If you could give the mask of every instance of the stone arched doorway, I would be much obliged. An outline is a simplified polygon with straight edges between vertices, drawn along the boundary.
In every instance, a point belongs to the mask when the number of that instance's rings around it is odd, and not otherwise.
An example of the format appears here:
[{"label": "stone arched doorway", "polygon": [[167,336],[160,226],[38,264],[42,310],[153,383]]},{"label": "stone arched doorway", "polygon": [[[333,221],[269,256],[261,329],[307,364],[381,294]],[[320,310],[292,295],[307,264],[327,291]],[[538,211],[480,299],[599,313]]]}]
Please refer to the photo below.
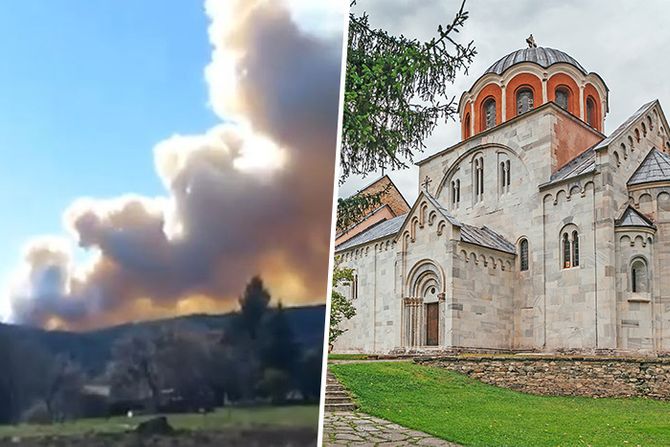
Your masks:
[{"label": "stone arched doorway", "polygon": [[441,269],[433,262],[429,260],[424,260],[415,264],[409,273],[406,285],[406,295],[403,301],[403,327],[404,331],[403,342],[406,347],[433,346],[439,346],[443,332],[444,296],[444,275]]}]

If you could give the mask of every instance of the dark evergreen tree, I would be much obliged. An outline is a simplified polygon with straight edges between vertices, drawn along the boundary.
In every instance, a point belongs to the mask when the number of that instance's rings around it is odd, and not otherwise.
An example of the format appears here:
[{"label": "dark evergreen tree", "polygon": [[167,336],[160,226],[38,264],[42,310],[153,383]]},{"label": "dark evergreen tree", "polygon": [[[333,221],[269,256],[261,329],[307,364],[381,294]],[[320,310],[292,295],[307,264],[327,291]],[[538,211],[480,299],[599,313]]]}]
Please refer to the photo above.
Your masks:
[{"label": "dark evergreen tree", "polygon": [[271,368],[288,372],[294,372],[298,360],[299,349],[295,341],[294,334],[287,317],[281,302],[277,306],[267,317],[264,322],[262,333],[261,348],[261,359],[265,368]]},{"label": "dark evergreen tree", "polygon": [[256,340],[259,327],[269,305],[271,297],[269,293],[265,288],[262,279],[258,276],[254,276],[247,285],[243,294],[239,300],[240,308],[240,316],[241,324],[251,338]]}]

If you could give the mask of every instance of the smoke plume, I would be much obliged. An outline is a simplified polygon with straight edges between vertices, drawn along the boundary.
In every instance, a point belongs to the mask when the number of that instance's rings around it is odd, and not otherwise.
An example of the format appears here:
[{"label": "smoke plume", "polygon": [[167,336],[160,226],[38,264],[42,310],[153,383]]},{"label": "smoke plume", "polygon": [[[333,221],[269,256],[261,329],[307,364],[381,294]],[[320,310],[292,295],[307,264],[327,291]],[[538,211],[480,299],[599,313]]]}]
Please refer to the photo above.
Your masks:
[{"label": "smoke plume", "polygon": [[[211,107],[221,120],[221,124],[200,135],[175,135],[154,146],[154,167],[166,190],[164,197],[124,196],[105,200],[81,198],[64,211],[63,222],[72,238],[37,238],[27,243],[21,264],[10,287],[11,318],[14,322],[51,328],[88,329],[126,321],[197,312],[218,312],[232,309],[248,278],[259,272],[274,293],[287,303],[324,302],[326,290],[341,55],[341,35],[336,40],[308,34],[295,24],[287,9],[278,1],[248,0],[207,0],[205,10],[211,21],[209,36],[213,50],[211,62],[205,69]],[[86,262],[77,264],[72,256],[75,243],[90,255]]]}]

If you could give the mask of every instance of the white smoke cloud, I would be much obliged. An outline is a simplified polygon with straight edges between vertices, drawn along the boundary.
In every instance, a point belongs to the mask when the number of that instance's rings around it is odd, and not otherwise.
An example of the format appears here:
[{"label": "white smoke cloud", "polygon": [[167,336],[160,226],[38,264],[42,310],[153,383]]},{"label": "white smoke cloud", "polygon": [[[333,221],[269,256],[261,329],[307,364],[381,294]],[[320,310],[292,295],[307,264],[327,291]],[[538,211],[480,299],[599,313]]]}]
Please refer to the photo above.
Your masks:
[{"label": "white smoke cloud", "polygon": [[[154,167],[167,192],[163,197],[150,198],[131,194],[106,200],[89,198],[77,200],[64,212],[63,221],[72,239],[38,238],[27,243],[23,259],[10,285],[11,320],[15,322],[50,327],[87,328],[166,314],[231,308],[248,277],[259,272],[286,303],[325,301],[337,119],[342,35],[311,34],[293,20],[300,16],[280,2],[260,0],[207,0],[204,7],[211,21],[209,33],[213,56],[205,71],[211,107],[223,123],[198,135],[174,135],[154,146]],[[75,263],[72,255],[74,244],[95,255],[85,266]],[[324,0],[328,17],[335,17],[333,4]]]}]

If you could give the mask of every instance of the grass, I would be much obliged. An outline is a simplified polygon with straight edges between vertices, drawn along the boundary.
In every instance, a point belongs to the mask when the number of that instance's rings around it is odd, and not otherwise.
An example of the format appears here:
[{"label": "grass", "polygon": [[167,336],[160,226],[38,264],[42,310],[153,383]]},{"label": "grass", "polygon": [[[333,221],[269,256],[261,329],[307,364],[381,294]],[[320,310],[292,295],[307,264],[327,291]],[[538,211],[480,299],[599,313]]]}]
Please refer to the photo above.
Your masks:
[{"label": "grass", "polygon": [[484,384],[468,377],[442,368],[406,363],[379,362],[375,363],[330,365],[330,369],[355,395],[361,411],[467,446],[534,446],[670,446],[670,403],[639,398],[621,399],[596,399],[584,397],[554,397],[529,395]]},{"label": "grass", "polygon": [[[316,405],[305,406],[267,407],[239,408],[224,408],[208,414],[179,414],[167,415],[170,425],[177,430],[203,431],[213,431],[229,429],[242,430],[257,427],[276,427],[311,428],[318,429],[319,409]],[[0,438],[36,436],[67,436],[83,434],[92,432],[99,433],[118,433],[133,429],[136,425],[153,416],[143,416],[130,419],[123,417],[118,417],[94,419],[84,419],[58,424],[42,425],[24,424],[13,426],[0,426]]]},{"label": "grass", "polygon": [[368,358],[369,357],[365,354],[329,354],[328,357],[329,360],[364,360]]}]

